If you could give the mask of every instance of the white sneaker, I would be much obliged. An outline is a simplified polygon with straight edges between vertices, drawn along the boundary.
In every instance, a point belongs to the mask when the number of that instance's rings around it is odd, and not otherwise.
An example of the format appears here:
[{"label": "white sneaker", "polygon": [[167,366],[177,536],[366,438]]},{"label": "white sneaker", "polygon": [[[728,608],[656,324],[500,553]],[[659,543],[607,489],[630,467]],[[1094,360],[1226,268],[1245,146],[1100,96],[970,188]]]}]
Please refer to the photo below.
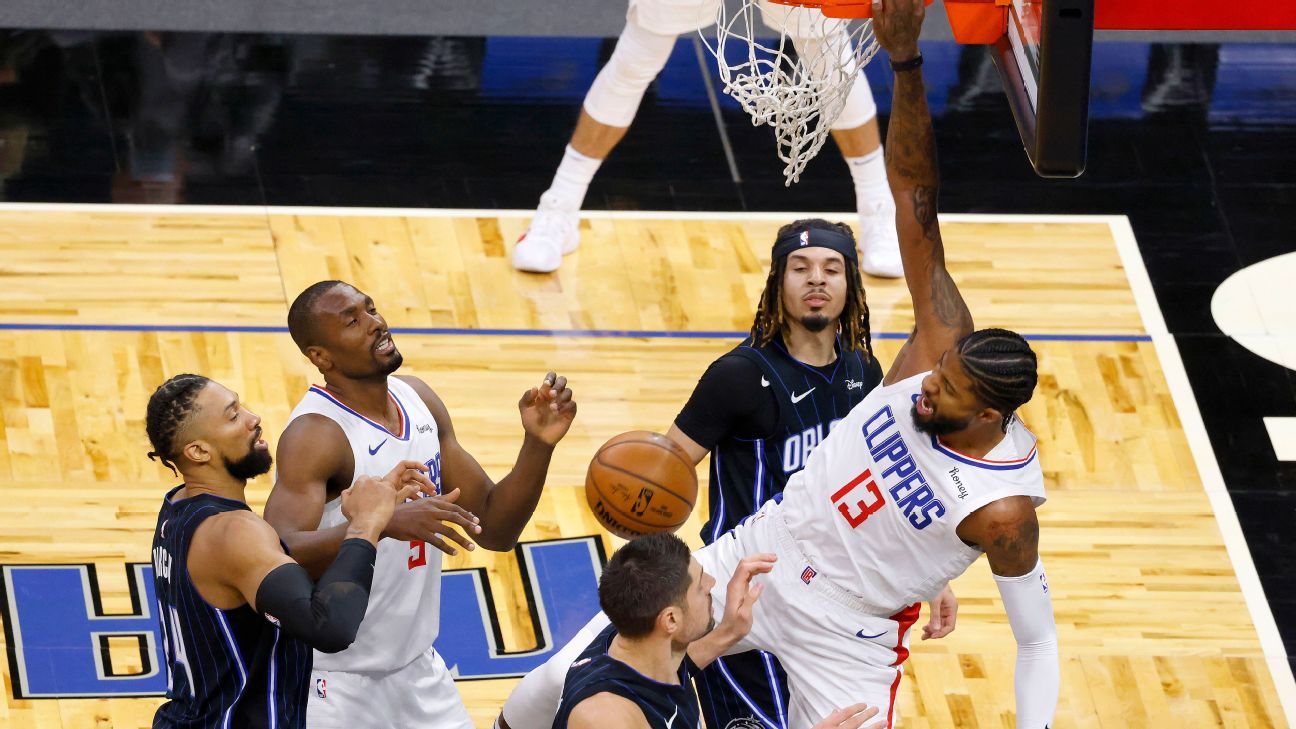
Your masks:
[{"label": "white sneaker", "polygon": [[904,274],[895,222],[895,209],[893,204],[882,203],[873,205],[871,211],[859,214],[860,226],[858,240],[863,252],[861,267],[866,274],[884,278],[901,278]]},{"label": "white sneaker", "polygon": [[579,226],[579,210],[571,211],[559,208],[553,196],[546,194],[541,197],[540,204],[528,230],[519,239],[512,252],[512,263],[515,269],[528,272],[547,273],[555,271],[560,267],[563,256],[571,253],[578,248],[580,239]]}]

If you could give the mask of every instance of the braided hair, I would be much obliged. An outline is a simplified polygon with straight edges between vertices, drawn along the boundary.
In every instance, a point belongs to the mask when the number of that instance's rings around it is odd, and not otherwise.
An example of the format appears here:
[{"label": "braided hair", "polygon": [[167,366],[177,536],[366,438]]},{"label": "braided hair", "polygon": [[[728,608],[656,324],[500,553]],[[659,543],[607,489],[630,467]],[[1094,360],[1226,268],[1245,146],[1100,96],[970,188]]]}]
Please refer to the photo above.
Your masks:
[{"label": "braided hair", "polygon": [[990,328],[973,332],[957,341],[956,348],[962,367],[972,380],[974,393],[986,404],[1003,413],[1002,431],[1006,432],[1018,408],[1031,400],[1037,381],[1037,358],[1027,342],[1020,334],[1004,329]]},{"label": "braided hair", "polygon": [[178,476],[174,461],[179,457],[175,450],[175,437],[194,410],[194,403],[198,394],[210,382],[209,378],[194,374],[181,374],[173,377],[158,387],[148,400],[145,428],[153,449],[146,454],[150,460],[157,460]]},{"label": "braided hair", "polygon": [[[859,267],[848,260],[846,265],[847,291],[846,303],[838,322],[838,330],[843,351],[862,351],[866,362],[873,358],[868,303]],[[783,256],[772,261],[771,267],[758,307],[750,333],[755,347],[764,347],[788,326],[787,315],[782,298],[782,283],[786,272],[787,256]],[[853,232],[847,224],[830,222],[822,219],[801,219],[784,226],[776,234],[776,241],[789,234],[811,229],[825,229],[844,234],[854,240]]]}]

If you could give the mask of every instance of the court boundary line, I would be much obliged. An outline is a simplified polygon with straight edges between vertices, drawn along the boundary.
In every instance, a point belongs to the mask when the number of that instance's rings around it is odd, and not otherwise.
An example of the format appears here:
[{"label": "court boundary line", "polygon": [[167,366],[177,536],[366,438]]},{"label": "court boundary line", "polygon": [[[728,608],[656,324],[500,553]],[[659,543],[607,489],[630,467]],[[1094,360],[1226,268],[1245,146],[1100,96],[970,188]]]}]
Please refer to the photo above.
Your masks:
[{"label": "court boundary line", "polygon": [[[628,339],[743,339],[749,335],[748,331],[567,329],[525,329],[426,327],[392,327],[391,332],[400,335],[429,336],[504,336],[558,338]],[[0,322],[0,331],[64,331],[212,333],[289,333],[287,326],[265,325],[134,324],[57,323]],[[1151,337],[1146,334],[1062,333],[1025,333],[1024,337],[1033,341],[1094,342],[1151,342]],[[872,338],[886,340],[906,340],[910,334],[903,332],[873,332]]]},{"label": "court boundary line", "polygon": [[1285,646],[1266,596],[1205,426],[1175,339],[1166,324],[1138,247],[1136,237],[1127,216],[1110,216],[1109,225],[1146,331],[1151,338],[1196,466],[1258,638],[1282,708],[1290,726],[1296,726],[1296,682]]},{"label": "court boundary line", "polygon": [[[144,214],[171,215],[236,215],[251,216],[284,215],[336,217],[476,218],[529,219],[536,212],[532,209],[474,209],[289,206],[233,205],[208,205],[81,203],[50,203],[0,202],[0,212],[56,212],[135,215]],[[756,222],[789,221],[796,218],[819,217],[830,219],[855,219],[856,212],[799,211],[791,212],[591,210],[581,212],[582,219],[601,220],[745,220]],[[1087,215],[1008,214],[1004,213],[941,213],[940,220],[955,223],[1106,223],[1116,216],[1098,214]]]}]

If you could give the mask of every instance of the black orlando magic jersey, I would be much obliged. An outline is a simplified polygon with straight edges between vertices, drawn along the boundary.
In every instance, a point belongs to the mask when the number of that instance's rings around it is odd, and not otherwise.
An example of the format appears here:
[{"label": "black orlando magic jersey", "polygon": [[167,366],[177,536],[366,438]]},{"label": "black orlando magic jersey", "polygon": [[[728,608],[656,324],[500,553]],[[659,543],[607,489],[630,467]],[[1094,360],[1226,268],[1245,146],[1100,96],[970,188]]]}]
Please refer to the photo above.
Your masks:
[{"label": "black orlando magic jersey", "polygon": [[[707,444],[698,439],[691,430],[705,430],[692,425],[700,416],[688,414],[695,406],[692,398],[676,424],[711,452],[709,495],[710,519],[703,528],[702,541],[710,543],[756,511],[766,500],[780,496],[789,477],[804,466],[807,457],[834,425],[882,381],[882,371],[876,360],[862,352],[838,350],[837,360],[824,367],[809,366],[792,357],[779,337],[759,349],[748,339],[716,361],[700,383],[695,398],[704,390],[724,392],[726,397],[762,401],[763,409],[751,410],[746,420],[767,420],[759,425],[751,422],[734,423]],[[720,378],[722,389],[707,386],[707,378]]]},{"label": "black orlando magic jersey", "polygon": [[608,651],[616,631],[614,626],[608,625],[569,668],[564,685],[558,711],[552,729],[566,729],[571,710],[583,700],[600,693],[610,693],[626,698],[639,706],[651,729],[698,729],[700,722],[698,702],[690,676],[696,669],[686,655],[678,671],[679,684],[666,684],[644,676],[629,666],[609,656]]},{"label": "black orlando magic jersey", "polygon": [[311,668],[311,649],[283,632],[247,605],[224,611],[211,606],[199,595],[187,572],[187,555],[193,534],[205,519],[223,512],[250,509],[242,502],[204,494],[172,502],[182,485],[168,493],[160,510],[152,551],[156,591],[168,673],[168,701],[159,707],[152,724],[155,729],[301,728],[305,725],[306,692]]}]

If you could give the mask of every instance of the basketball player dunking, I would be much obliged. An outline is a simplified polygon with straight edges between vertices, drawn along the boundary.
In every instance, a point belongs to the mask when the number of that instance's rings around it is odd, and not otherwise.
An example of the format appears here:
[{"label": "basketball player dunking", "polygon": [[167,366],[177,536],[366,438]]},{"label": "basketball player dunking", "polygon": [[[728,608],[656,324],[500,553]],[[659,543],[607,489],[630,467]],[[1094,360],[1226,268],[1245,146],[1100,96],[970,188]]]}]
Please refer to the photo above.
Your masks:
[{"label": "basketball player dunking", "polygon": [[299,562],[313,570],[333,559],[347,526],[337,496],[358,477],[387,472],[393,463],[410,459],[425,464],[441,497],[422,498],[397,507],[379,545],[370,604],[361,630],[352,647],[333,655],[316,654],[307,718],[312,729],[406,728],[466,729],[472,725],[445,663],[432,647],[440,626],[440,556],[433,548],[455,554],[453,541],[470,550],[473,545],[450,525],[467,530],[481,546],[494,550],[510,550],[537,506],[555,444],[567,433],[577,408],[564,378],[549,372],[541,386],[527,390],[519,403],[525,436],[512,472],[495,484],[459,443],[445,405],[427,384],[414,377],[393,375],[404,361],[372,299],[345,282],[327,281],[311,285],[296,298],[289,311],[289,328],[294,341],[323,376],[324,384],[311,387],[292,413],[280,443],[277,479],[264,512]]},{"label": "basketball player dunking", "polygon": [[[860,701],[885,708],[889,726],[919,601],[928,599],[985,553],[1000,591],[1017,644],[1017,727],[1039,729],[1051,723],[1058,696],[1059,672],[1051,599],[1039,553],[1036,508],[1045,498],[1035,438],[1013,415],[1032,396],[1037,379],[1036,356],[1021,336],[999,329],[974,331],[971,315],[946,267],[936,208],[939,179],[917,41],[924,13],[923,0],[889,0],[873,3],[874,31],[896,69],[887,154],[907,283],[913,299],[916,327],[879,388],[865,396],[814,450],[802,471],[790,478],[781,501],[769,500],[755,516],[695,555],[706,571],[724,580],[747,553],[774,552],[779,558],[755,611],[752,631],[733,648],[773,651],[787,670],[790,687],[789,726],[800,729],[834,708]],[[512,729],[541,728],[554,710],[560,690],[543,667],[525,677],[509,699],[537,718]],[[568,663],[602,626],[596,620],[550,661]],[[713,590],[716,609],[721,609],[726,595]]]},{"label": "basketball player dunking", "polygon": [[350,523],[338,555],[316,584],[286,553],[273,529],[249,509],[245,496],[246,481],[269,471],[273,459],[261,434],[260,421],[229,389],[200,375],[181,374],[157,387],[147,405],[146,428],[153,450],[149,454],[185,479],[164,498],[153,540],[152,559],[168,678],[167,701],[156,710],[153,729],[213,729],[231,727],[300,729],[304,726],[312,647],[330,653],[346,648],[355,638],[366,609],[377,541],[397,502],[431,484],[418,463],[400,462],[383,480],[361,477],[341,496]]},{"label": "basketball player dunking", "polygon": [[[813,449],[847,413],[882,381],[882,370],[872,351],[866,293],[856,260],[856,245],[849,226],[808,218],[781,227],[773,245],[771,268],[748,339],[710,365],[666,435],[683,447],[696,465],[710,452],[709,520],[703,528],[702,541],[709,545],[756,511],[768,499],[780,499],[788,479],[803,467]],[[723,729],[739,718],[773,727],[787,727],[787,676],[777,660],[765,651],[722,657],[696,677],[706,723],[712,729]],[[931,616],[923,638],[941,638],[953,630],[957,606],[952,592],[947,590],[931,603]]]}]

